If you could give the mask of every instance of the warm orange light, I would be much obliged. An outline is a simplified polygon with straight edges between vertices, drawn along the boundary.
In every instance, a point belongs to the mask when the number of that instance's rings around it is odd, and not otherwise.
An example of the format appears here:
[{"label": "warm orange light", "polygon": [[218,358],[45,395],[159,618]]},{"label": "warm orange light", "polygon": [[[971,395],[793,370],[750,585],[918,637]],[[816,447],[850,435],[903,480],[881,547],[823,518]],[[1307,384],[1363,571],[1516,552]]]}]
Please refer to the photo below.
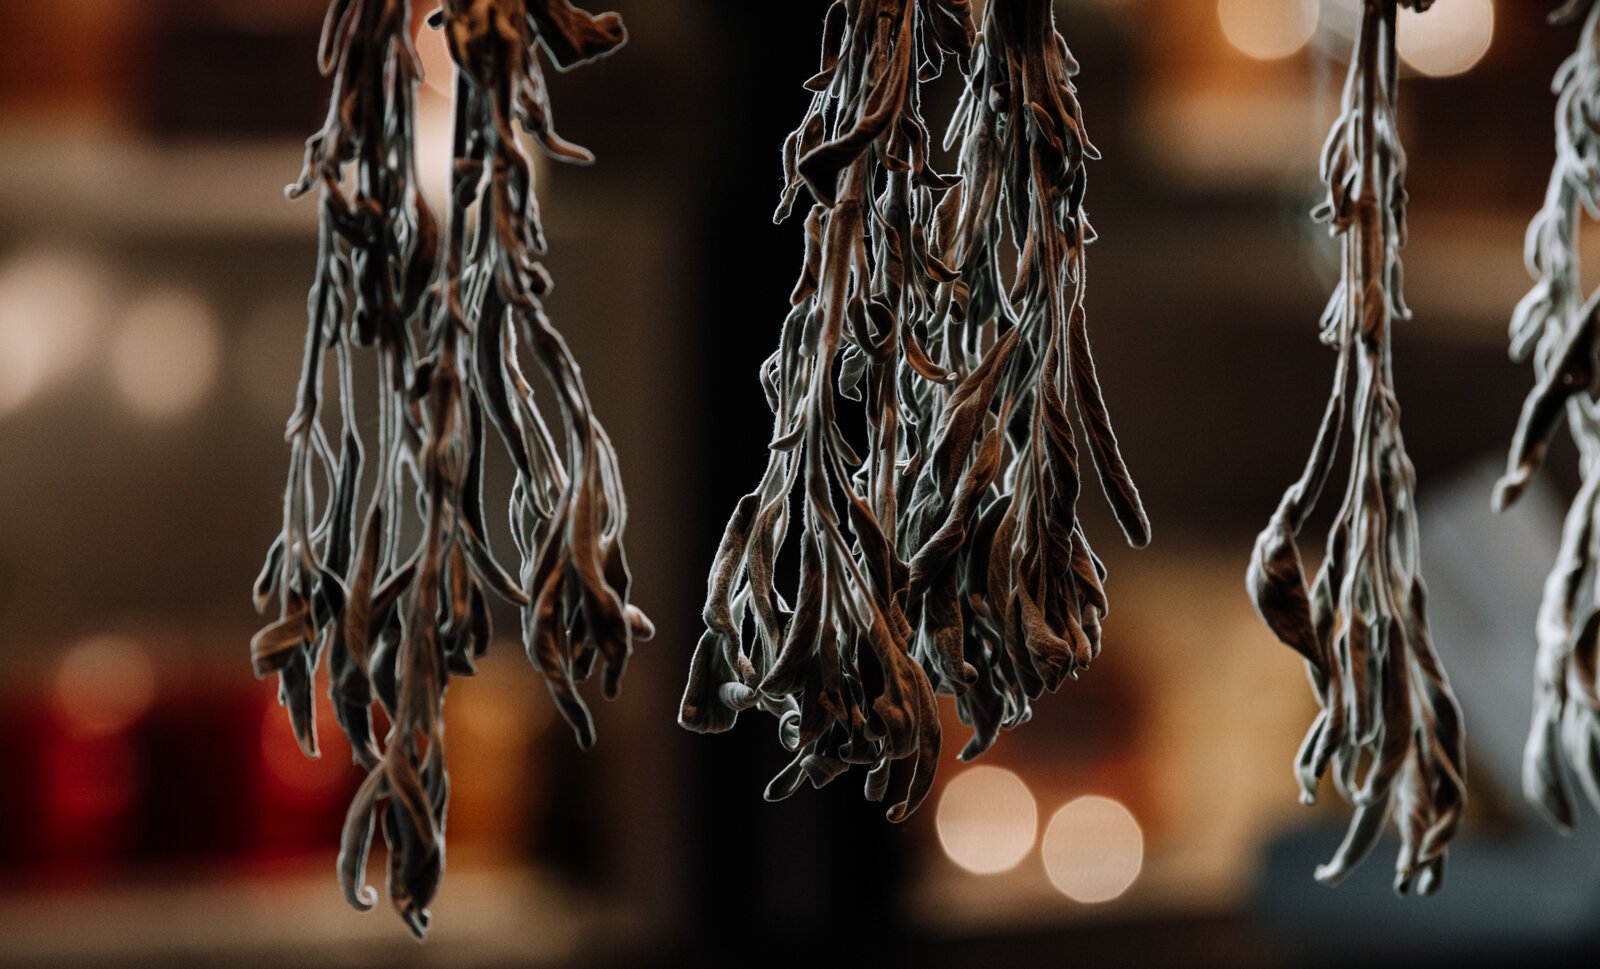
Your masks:
[{"label": "warm orange light", "polygon": [[554,706],[535,693],[535,702],[530,702],[529,690],[537,687],[525,667],[521,642],[507,639],[495,642],[480,662],[480,668],[514,667],[495,671],[500,674],[465,678],[451,686],[449,728],[453,734],[464,737],[473,749],[504,755],[523,748],[555,719]]}]

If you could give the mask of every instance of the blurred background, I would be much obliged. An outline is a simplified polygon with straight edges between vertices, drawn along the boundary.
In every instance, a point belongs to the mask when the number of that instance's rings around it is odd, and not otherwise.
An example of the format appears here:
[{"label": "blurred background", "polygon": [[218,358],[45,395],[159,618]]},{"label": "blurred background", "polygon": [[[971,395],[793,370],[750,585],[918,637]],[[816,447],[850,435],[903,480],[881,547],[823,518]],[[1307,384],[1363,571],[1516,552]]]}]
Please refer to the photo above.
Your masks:
[{"label": "blurred background", "polygon": [[[497,645],[479,678],[451,687],[450,865],[427,944],[414,944],[384,903],[365,916],[346,908],[333,877],[337,832],[358,773],[330,734],[321,762],[301,759],[269,684],[249,675],[250,584],[275,533],[314,248],[315,203],[283,200],[327,97],[313,59],[323,0],[60,0],[7,6],[0,31],[0,455],[0,964],[22,966],[620,966],[823,958],[956,967],[1071,955],[1093,964],[1246,966],[1555,963],[1600,953],[1600,818],[1566,840],[1530,817],[1516,784],[1531,695],[1534,613],[1575,471],[1563,446],[1543,486],[1506,517],[1488,513],[1488,493],[1532,375],[1505,359],[1505,324],[1528,281],[1520,259],[1524,227],[1541,201],[1552,155],[1550,76],[1575,43],[1576,27],[1548,28],[1539,0],[1447,0],[1403,24],[1401,118],[1411,163],[1407,292],[1417,319],[1396,331],[1396,367],[1407,438],[1418,468],[1435,635],[1467,712],[1474,803],[1440,897],[1402,900],[1389,893],[1392,842],[1337,892],[1310,879],[1339,841],[1347,811],[1330,791],[1316,809],[1298,806],[1290,762],[1315,709],[1299,661],[1257,622],[1241,582],[1252,539],[1303,462],[1332,374],[1314,325],[1336,273],[1336,249],[1305,216],[1319,195],[1315,164],[1342,82],[1356,0],[1059,0],[1057,18],[1079,61],[1087,124],[1106,159],[1092,167],[1091,331],[1125,451],[1156,527],[1149,550],[1124,550],[1096,493],[1082,501],[1091,536],[1111,569],[1105,656],[974,767],[945,758],[938,790],[919,816],[896,828],[860,798],[860,774],[771,806],[759,792],[786,759],[761,717],[722,737],[692,738],[673,724],[709,562],[729,509],[759,477],[769,427],[755,366],[772,349],[801,254],[799,225],[773,226],[780,141],[806,106],[824,1],[616,0],[633,38],[615,58],[552,81],[561,131],[599,154],[595,168],[542,170],[555,321],[569,335],[624,462],[636,595],[661,632],[639,651],[620,701],[597,708],[600,746],[579,755],[514,639]],[[428,92],[419,107],[430,184],[438,197],[449,139],[444,98]],[[417,11],[425,62],[442,75],[441,48]],[[926,112],[942,128],[953,89],[942,81]]]}]

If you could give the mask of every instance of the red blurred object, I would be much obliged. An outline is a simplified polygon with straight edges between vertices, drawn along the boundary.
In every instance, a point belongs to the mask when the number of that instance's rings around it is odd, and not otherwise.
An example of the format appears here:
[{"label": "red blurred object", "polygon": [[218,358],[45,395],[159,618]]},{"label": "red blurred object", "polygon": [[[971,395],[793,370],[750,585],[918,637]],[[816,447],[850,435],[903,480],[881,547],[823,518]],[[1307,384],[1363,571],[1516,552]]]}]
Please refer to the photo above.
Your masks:
[{"label": "red blurred object", "polygon": [[279,858],[303,853],[328,851],[337,841],[348,801],[360,779],[360,771],[354,766],[348,742],[336,727],[332,705],[325,692],[318,695],[319,759],[306,758],[294,736],[286,713],[276,701],[275,683],[255,692],[253,751],[256,759],[255,786],[256,849],[264,858]]},{"label": "red blurred object", "polygon": [[332,728],[332,709],[321,710],[323,757],[312,761],[301,754],[271,684],[193,682],[161,693],[140,717],[113,731],[86,731],[56,704],[18,694],[0,706],[0,772],[11,782],[0,832],[0,866],[16,884],[43,884],[101,878],[138,869],[178,865],[258,864],[327,851],[336,841],[347,802],[360,778],[341,733]]},{"label": "red blurred object", "polygon": [[42,791],[45,808],[44,843],[49,865],[69,871],[101,868],[127,856],[134,833],[133,810],[139,800],[145,781],[141,752],[127,732],[96,736],[76,736],[62,729],[50,733],[43,762],[44,780]]}]

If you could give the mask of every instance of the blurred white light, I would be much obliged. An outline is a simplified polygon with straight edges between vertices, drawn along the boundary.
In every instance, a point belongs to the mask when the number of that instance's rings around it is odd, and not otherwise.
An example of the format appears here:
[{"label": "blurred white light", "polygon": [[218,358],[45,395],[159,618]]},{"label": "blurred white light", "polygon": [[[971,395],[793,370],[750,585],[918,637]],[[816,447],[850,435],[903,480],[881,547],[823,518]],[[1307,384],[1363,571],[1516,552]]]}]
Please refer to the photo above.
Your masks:
[{"label": "blurred white light", "polygon": [[946,785],[938,803],[936,822],[939,838],[948,857],[959,866],[977,874],[994,874],[1014,868],[1031,850],[1037,837],[1038,811],[1035,799],[1023,781],[1013,772],[998,767],[978,766],[959,774]]},{"label": "blurred white light", "polygon": [[71,647],[62,658],[55,677],[53,695],[55,708],[68,732],[80,736],[104,736],[125,730],[146,713],[154,702],[157,688],[156,669],[150,657],[132,640],[115,636],[101,636],[88,639]]},{"label": "blurred white light", "polygon": [[1143,857],[1143,836],[1138,822],[1124,805],[1107,797],[1086,796],[1075,799],[1057,810],[1048,823],[1042,842],[1041,852],[1048,877],[1054,886],[1067,897],[1082,903],[1098,903],[1113,900],[1125,892],[1139,876]]},{"label": "blurred white light", "polygon": [[1490,47],[1494,31],[1494,0],[1443,0],[1422,15],[1407,9],[1400,10],[1395,40],[1398,52],[1405,63],[1422,74],[1434,77],[1445,77],[1464,73],[1478,63]]},{"label": "blurred white light", "polygon": [[434,204],[442,204],[440,200],[447,199],[453,168],[453,114],[450,101],[440,98],[425,98],[418,104],[416,116],[416,162],[419,182],[424,192]]},{"label": "blurred white light", "polygon": [[197,294],[184,290],[168,289],[145,294],[129,306],[112,338],[110,364],[113,382],[127,403],[137,412],[151,418],[168,418],[191,410],[201,404],[215,381],[220,353],[218,327],[205,301]]},{"label": "blurred white light", "polygon": [[108,304],[103,267],[77,253],[44,249],[21,254],[0,265],[0,415],[15,411],[41,390],[45,384],[75,363],[89,345],[94,330],[105,317]]},{"label": "blurred white light", "polygon": [[1317,28],[1319,13],[1319,0],[1218,0],[1218,16],[1224,35],[1233,46],[1252,58],[1266,60],[1287,57],[1299,51],[1313,36]]}]

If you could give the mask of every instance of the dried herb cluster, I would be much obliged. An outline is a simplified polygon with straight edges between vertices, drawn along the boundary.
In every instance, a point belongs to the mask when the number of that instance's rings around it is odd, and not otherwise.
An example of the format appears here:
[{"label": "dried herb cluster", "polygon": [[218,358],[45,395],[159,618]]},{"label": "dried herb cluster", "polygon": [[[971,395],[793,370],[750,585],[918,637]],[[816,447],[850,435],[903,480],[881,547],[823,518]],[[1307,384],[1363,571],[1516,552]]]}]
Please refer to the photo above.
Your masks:
[{"label": "dried herb cluster", "polygon": [[[1338,352],[1333,389],[1307,466],[1257,540],[1247,580],[1253,602],[1276,635],[1303,656],[1321,708],[1301,748],[1296,768],[1304,803],[1314,802],[1319,782],[1331,765],[1335,786],[1356,809],[1346,836],[1332,860],[1315,872],[1322,882],[1336,884],[1371,851],[1391,814],[1402,838],[1395,888],[1428,894],[1440,888],[1448,844],[1458,827],[1465,799],[1461,714],[1430,640],[1425,615],[1425,588],[1419,571],[1414,469],[1405,452],[1393,384],[1390,326],[1410,317],[1402,299],[1399,251],[1404,241],[1404,158],[1396,126],[1395,0],[1366,0],[1339,118],[1325,147],[1321,171],[1329,194],[1315,214],[1342,243],[1342,278],[1321,319],[1321,340]],[[1298,539],[1332,470],[1350,397],[1352,449],[1350,477],[1317,574],[1308,589]],[[1407,6],[1426,9],[1429,0],[1412,0]]]},{"label": "dried herb cluster", "polygon": [[[895,791],[891,820],[909,817],[929,791],[942,742],[935,693],[956,695],[959,716],[975,730],[961,757],[973,758],[993,744],[1000,729],[1027,721],[1031,701],[1095,659],[1106,609],[1102,568],[1076,519],[1080,464],[1071,410],[1075,410],[1113,508],[1134,545],[1148,541],[1148,523],[1113,436],[1091,359],[1084,313],[1084,248],[1093,237],[1082,208],[1089,146],[1071,79],[1078,68],[1055,28],[1049,0],[990,0],[979,36],[966,0],[836,0],[826,15],[821,71],[808,82],[813,105],[783,148],[788,183],[777,216],[784,219],[804,189],[816,200],[807,217],[805,262],[778,348],[760,374],[776,423],[765,476],[732,514],[710,575],[704,633],[695,653],[680,713],[683,726],[701,732],[727,730],[742,710],[759,707],[778,718],[780,744],[795,756],[766,789],[772,799],[827,783],[856,763],[869,766],[865,793],[876,801]],[[935,172],[920,90],[953,56],[963,66],[967,86],[947,143],[960,146],[960,178]],[[791,534],[791,504],[798,504],[798,592],[790,607],[779,590],[778,559]],[[860,411],[867,427],[860,450],[839,425],[840,406]]]},{"label": "dried herb cluster", "polygon": [[1595,404],[1598,294],[1583,299],[1577,239],[1584,211],[1600,218],[1600,135],[1594,124],[1600,116],[1600,6],[1588,0],[1572,0],[1551,18],[1558,23],[1571,23],[1587,11],[1576,52],[1563,63],[1555,77],[1557,152],[1544,206],[1528,227],[1526,261],[1537,283],[1516,308],[1511,327],[1512,357],[1520,361],[1532,358],[1538,379],[1524,406],[1511,448],[1508,470],[1494,494],[1497,509],[1513,503],[1535,475],[1564,417],[1578,449],[1583,483],[1567,515],[1559,555],[1546,583],[1537,623],[1538,654],[1534,714],[1525,754],[1523,787],[1527,798],[1555,824],[1568,829],[1576,822],[1569,777],[1575,777],[1593,805],[1600,811],[1600,601],[1600,548],[1596,525],[1600,507],[1600,407]]},{"label": "dried herb cluster", "polygon": [[[519,125],[554,159],[587,162],[589,155],[555,135],[536,45],[561,69],[604,56],[626,39],[616,14],[590,15],[561,0],[447,0],[430,22],[444,31],[457,70],[449,212],[443,228],[417,185],[414,109],[420,67],[410,39],[410,0],[333,0],[325,22],[319,64],[334,80],[328,121],[308,143],[305,173],[289,194],[321,193],[320,251],[297,410],[288,425],[291,459],[282,530],[256,588],[258,607],[278,599],[280,615],[251,642],[256,674],[280,676],[280,695],[306,754],[318,755],[313,695],[315,671],[325,656],[336,716],[367,776],[348,811],[338,872],[350,904],[366,910],[377,900],[364,875],[376,824],[388,845],[388,892],[412,932],[423,935],[443,869],[448,784],[442,711],[449,676],[471,674],[490,641],[490,594],[522,608],[526,648],[583,747],[593,742],[593,723],[575,687],[599,664],[606,696],[614,695],[634,641],[650,636],[649,622],[628,601],[629,579],[621,542],[625,513],[615,452],[592,412],[575,362],[540,306],[550,283],[538,260],[544,251],[531,162],[515,138]],[[492,427],[516,471],[508,518],[520,561],[515,574],[501,566],[489,548],[482,489]],[[523,342],[556,392],[560,421],[545,418],[520,361]],[[373,414],[357,411],[355,364],[369,347],[379,389]],[[338,383],[338,449],[324,426],[321,395],[330,355]],[[408,504],[419,510],[421,541],[408,541]],[[368,443],[375,449],[374,472],[366,472]]]}]

